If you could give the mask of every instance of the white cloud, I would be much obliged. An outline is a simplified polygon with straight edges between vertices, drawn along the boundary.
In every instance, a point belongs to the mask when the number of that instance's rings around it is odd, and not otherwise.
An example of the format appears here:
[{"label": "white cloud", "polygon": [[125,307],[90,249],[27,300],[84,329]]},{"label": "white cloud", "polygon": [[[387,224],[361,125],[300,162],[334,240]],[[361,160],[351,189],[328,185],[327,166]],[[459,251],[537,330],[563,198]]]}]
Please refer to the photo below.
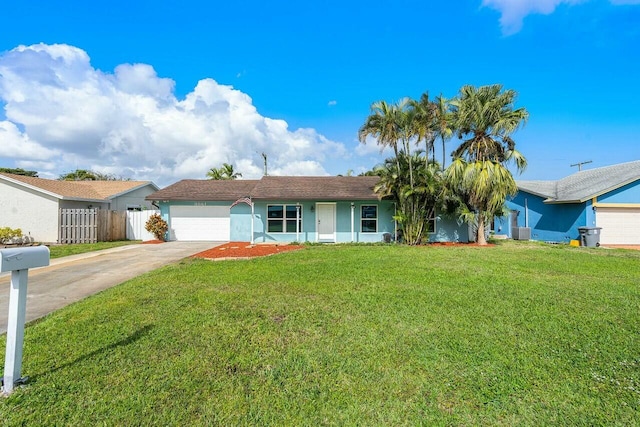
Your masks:
[{"label": "white cloud", "polygon": [[268,153],[269,174],[323,175],[327,173],[321,163],[346,156],[344,145],[330,140],[313,129],[289,130],[287,122],[260,116],[248,95],[211,79],[203,79],[181,100],[174,95],[174,80],[158,77],[152,66],[144,64],[121,64],[110,74],[92,68],[87,52],[73,46],[40,44],[31,46],[20,46],[0,56],[0,106],[4,104],[5,121],[0,121],[0,156],[14,159],[16,163],[49,166],[49,171],[40,170],[42,176],[54,176],[78,168],[93,169],[135,179],[149,179],[164,186],[183,178],[205,178],[207,170],[224,162],[232,163],[245,179],[260,177],[263,169],[261,152]]},{"label": "white cloud", "polygon": [[328,102],[328,106],[333,106],[337,105],[337,101],[336,100],[332,100]]},{"label": "white cloud", "polygon": [[[572,5],[582,3],[590,0],[482,0],[482,6],[494,9],[501,13],[500,22],[503,34],[508,35],[516,33],[522,28],[523,20],[527,15],[534,14],[540,14],[547,15],[553,13],[558,6],[562,4]],[[612,5],[629,5],[640,4],[640,0],[609,0]]]},{"label": "white cloud", "polygon": [[31,140],[28,135],[21,132],[15,124],[9,121],[0,121],[0,153],[0,157],[16,159],[22,159],[26,158],[34,160],[44,160],[56,156],[58,153],[54,150],[48,149],[35,141]]}]

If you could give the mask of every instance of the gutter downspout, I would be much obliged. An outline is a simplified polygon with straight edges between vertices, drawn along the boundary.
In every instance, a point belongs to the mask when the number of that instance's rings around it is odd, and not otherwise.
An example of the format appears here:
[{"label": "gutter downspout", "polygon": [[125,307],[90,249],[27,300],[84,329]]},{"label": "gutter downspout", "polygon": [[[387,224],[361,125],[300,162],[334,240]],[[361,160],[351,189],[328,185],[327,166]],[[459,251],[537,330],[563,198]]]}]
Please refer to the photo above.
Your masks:
[{"label": "gutter downspout", "polygon": [[526,197],[525,199],[525,227],[529,227],[528,218],[528,201]]}]

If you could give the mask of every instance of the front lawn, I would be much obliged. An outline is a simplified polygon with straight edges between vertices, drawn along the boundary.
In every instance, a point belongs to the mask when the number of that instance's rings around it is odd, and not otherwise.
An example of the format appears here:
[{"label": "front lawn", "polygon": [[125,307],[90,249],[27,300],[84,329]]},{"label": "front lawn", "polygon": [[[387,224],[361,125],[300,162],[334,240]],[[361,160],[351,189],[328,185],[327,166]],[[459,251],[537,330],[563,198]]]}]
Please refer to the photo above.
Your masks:
[{"label": "front lawn", "polygon": [[26,331],[23,374],[31,377],[29,385],[0,402],[0,416],[7,425],[376,425],[627,425],[640,424],[640,252],[505,242],[495,247],[314,246],[298,251],[245,261],[209,261],[189,259],[150,273],[64,309],[33,324]]},{"label": "front lawn", "polygon": [[74,244],[54,245],[50,246],[50,259],[90,252],[113,248],[128,245],[137,244],[141,241],[134,241],[127,240],[123,241],[102,242],[92,243]]}]

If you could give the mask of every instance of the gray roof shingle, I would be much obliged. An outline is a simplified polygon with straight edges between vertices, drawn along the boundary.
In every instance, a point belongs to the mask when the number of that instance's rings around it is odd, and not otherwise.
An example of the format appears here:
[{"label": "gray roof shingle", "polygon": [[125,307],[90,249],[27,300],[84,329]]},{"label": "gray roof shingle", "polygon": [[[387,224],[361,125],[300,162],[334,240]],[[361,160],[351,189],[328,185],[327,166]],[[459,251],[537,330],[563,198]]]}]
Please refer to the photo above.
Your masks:
[{"label": "gray roof shingle", "polygon": [[256,180],[199,180],[185,179],[177,182],[146,197],[146,200],[163,201],[163,200],[180,201],[235,201],[242,197],[250,196],[252,190],[258,181]]},{"label": "gray roof shingle", "polygon": [[516,181],[520,190],[547,198],[544,202],[551,203],[580,203],[609,192],[640,179],[640,160],[625,163],[581,171],[575,173],[557,181]]},{"label": "gray roof shingle", "polygon": [[295,176],[266,176],[259,180],[182,180],[146,197],[147,200],[196,201],[235,201],[242,197],[250,196],[253,200],[270,200],[293,201],[311,200],[326,201],[349,200],[367,200],[378,199],[373,189],[379,179],[378,177],[335,177],[331,176],[321,177]]}]

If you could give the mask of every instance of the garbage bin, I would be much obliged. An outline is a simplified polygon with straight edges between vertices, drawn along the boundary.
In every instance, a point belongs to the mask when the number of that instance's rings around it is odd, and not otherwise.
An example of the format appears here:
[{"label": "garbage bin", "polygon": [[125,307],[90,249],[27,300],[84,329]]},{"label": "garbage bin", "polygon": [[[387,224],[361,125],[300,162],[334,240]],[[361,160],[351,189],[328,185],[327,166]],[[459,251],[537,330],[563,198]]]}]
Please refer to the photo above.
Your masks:
[{"label": "garbage bin", "polygon": [[580,235],[580,242],[581,246],[592,247],[600,247],[600,233],[601,227],[577,227]]}]

